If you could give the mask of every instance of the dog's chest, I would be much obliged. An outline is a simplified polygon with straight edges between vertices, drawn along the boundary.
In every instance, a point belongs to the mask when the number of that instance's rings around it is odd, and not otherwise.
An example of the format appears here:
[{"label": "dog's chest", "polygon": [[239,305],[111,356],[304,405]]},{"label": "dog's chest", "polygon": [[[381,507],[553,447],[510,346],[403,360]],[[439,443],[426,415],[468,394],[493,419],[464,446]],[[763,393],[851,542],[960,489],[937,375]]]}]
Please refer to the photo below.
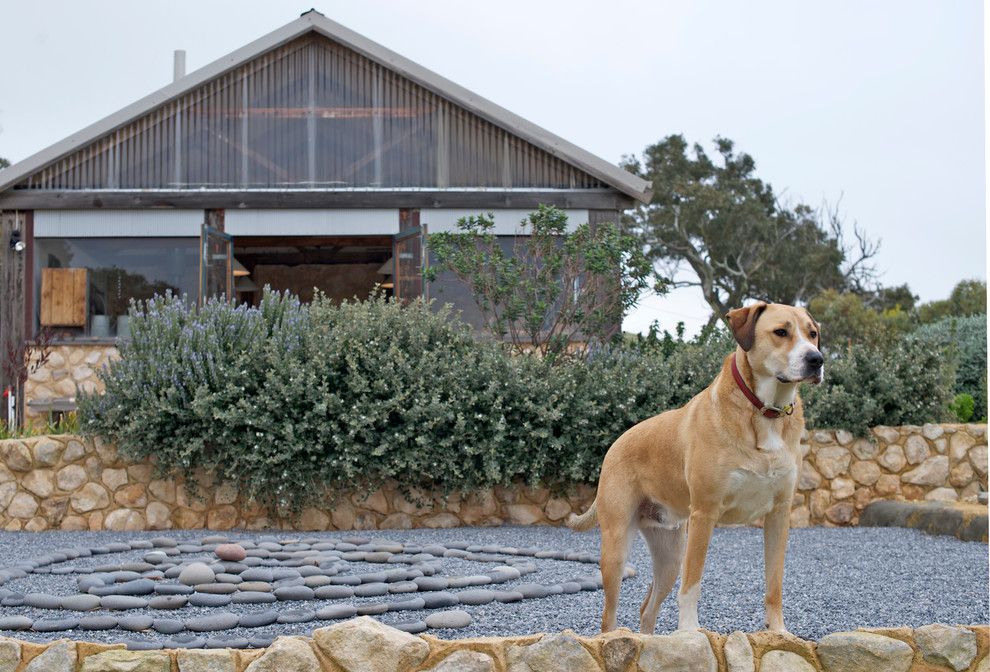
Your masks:
[{"label": "dog's chest", "polygon": [[774,460],[770,464],[743,468],[736,468],[729,472],[726,496],[723,502],[721,522],[743,524],[752,522],[766,515],[773,507],[774,501],[778,499],[782,490],[789,487],[795,476],[796,467],[789,460]]}]

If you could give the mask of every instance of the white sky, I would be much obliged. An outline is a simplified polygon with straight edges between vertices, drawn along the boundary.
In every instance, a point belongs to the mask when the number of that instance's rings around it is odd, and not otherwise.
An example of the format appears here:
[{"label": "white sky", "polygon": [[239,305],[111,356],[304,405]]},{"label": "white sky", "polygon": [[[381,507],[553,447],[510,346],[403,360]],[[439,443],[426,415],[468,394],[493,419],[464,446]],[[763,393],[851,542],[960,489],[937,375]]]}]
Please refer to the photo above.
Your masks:
[{"label": "white sky", "polygon": [[[305,6],[282,2],[172,0],[167,3],[51,0],[43,3],[9,2],[0,7],[0,155],[18,161],[171,81],[173,49],[187,49],[187,71],[193,70],[294,19],[309,6],[565,138],[613,162],[673,132],[702,143],[721,133],[756,158],[759,175],[788,197],[814,205],[841,197],[845,214],[883,242],[879,262],[886,285],[907,282],[923,300],[944,298],[960,278],[986,278],[983,7],[979,0],[782,2],[694,1],[593,2],[588,0],[476,3],[448,0],[342,2],[307,0]],[[656,318],[668,329],[682,319],[693,332],[709,314],[698,294],[684,289],[667,298],[647,300],[626,318],[626,330],[643,330]]]}]

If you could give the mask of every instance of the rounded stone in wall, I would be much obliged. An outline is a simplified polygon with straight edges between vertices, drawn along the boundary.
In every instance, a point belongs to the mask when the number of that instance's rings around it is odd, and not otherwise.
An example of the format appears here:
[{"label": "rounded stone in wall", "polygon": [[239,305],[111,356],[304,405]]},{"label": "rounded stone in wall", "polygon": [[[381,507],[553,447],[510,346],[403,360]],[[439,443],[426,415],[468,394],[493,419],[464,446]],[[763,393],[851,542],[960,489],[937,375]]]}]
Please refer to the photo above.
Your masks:
[{"label": "rounded stone in wall", "polygon": [[59,489],[68,492],[72,492],[81,486],[87,480],[87,475],[84,469],[78,465],[69,465],[59,470],[56,475],[56,483]]},{"label": "rounded stone in wall", "polygon": [[108,514],[105,519],[103,525],[105,529],[120,531],[136,531],[145,529],[145,518],[140,512],[127,509],[118,509]]},{"label": "rounded stone in wall", "polygon": [[907,438],[904,447],[904,453],[908,463],[913,465],[921,463],[932,454],[928,443],[921,435],[913,434]]},{"label": "rounded stone in wall", "polygon": [[903,448],[896,444],[887,447],[877,460],[884,468],[893,473],[899,472],[907,463]]},{"label": "rounded stone in wall", "polygon": [[23,492],[18,492],[12,499],[7,508],[6,514],[10,517],[21,519],[29,519],[33,517],[37,511],[38,505],[33,496]]},{"label": "rounded stone in wall", "polygon": [[76,511],[82,513],[105,508],[109,506],[110,498],[105,488],[96,483],[91,482],[86,484],[70,496],[71,507]]},{"label": "rounded stone in wall", "polygon": [[862,485],[873,485],[880,478],[881,472],[880,468],[875,462],[866,460],[858,460],[851,465],[850,473],[854,481]]}]

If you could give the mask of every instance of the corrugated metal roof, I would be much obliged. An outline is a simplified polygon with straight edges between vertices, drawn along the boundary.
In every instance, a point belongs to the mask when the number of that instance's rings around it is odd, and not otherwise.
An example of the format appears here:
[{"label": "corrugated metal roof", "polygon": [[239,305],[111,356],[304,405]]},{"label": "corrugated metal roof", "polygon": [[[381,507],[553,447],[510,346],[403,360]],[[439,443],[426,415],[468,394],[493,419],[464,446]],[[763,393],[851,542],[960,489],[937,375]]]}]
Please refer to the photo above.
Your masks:
[{"label": "corrugated metal roof", "polygon": [[172,83],[18,163],[0,172],[0,193],[55,161],[197,87],[269,51],[310,32],[318,33],[353,50],[424,87],[597,178],[627,195],[644,202],[651,196],[649,183],[456,84],[337,23],[314,11],[310,11],[288,24]]}]

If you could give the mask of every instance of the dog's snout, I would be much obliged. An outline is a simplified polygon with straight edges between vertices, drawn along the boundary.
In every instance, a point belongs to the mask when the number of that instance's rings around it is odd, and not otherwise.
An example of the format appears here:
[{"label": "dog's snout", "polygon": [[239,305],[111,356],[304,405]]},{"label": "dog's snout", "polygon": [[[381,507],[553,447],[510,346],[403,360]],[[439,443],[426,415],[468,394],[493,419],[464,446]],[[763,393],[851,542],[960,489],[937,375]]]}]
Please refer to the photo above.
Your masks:
[{"label": "dog's snout", "polygon": [[820,352],[816,350],[809,350],[804,357],[806,363],[809,368],[814,368],[816,369],[822,366],[824,362],[824,358]]}]

